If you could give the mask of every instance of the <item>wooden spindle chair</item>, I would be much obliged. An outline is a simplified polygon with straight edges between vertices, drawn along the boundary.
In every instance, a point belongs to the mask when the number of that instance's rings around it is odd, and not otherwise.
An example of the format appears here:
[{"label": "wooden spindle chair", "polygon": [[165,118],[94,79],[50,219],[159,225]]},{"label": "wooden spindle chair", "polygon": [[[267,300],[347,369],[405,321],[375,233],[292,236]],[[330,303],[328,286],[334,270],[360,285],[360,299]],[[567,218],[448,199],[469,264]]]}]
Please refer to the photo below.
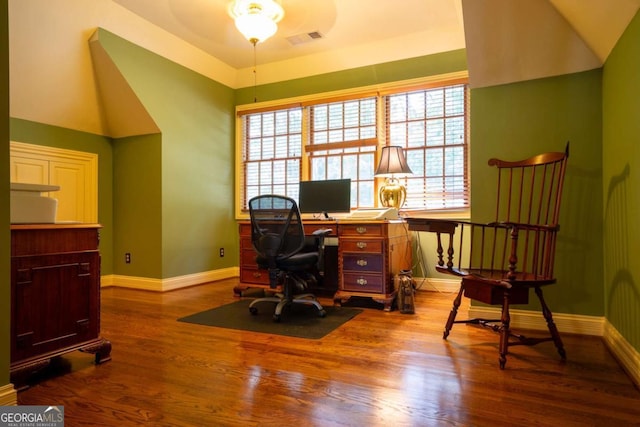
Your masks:
[{"label": "wooden spindle chair", "polygon": [[[497,201],[494,221],[489,223],[413,218],[408,219],[410,229],[437,233],[437,271],[461,277],[461,285],[444,329],[443,339],[447,339],[454,323],[470,323],[489,327],[500,334],[499,355],[500,368],[504,369],[509,347],[516,345],[533,345],[547,341],[553,341],[562,359],[566,360],[566,353],[552,314],[543,297],[542,287],[557,282],[554,273],[554,263],[561,197],[569,148],[568,143],[564,152],[545,153],[520,161],[509,161],[490,159],[488,164],[497,168]],[[539,299],[550,337],[530,338],[511,332],[509,307],[513,304],[527,304],[531,287]],[[463,296],[488,304],[502,306],[501,319],[479,319],[455,320]]]}]

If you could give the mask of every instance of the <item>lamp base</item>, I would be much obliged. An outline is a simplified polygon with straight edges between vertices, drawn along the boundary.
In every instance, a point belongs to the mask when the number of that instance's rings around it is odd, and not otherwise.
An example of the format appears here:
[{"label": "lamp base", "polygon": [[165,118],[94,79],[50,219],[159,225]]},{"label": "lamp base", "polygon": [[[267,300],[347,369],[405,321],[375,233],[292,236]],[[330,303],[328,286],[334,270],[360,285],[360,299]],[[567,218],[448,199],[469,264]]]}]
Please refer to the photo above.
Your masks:
[{"label": "lamp base", "polygon": [[406,197],[406,189],[397,178],[387,178],[385,184],[379,189],[379,199],[383,207],[392,207],[399,210],[404,204]]}]

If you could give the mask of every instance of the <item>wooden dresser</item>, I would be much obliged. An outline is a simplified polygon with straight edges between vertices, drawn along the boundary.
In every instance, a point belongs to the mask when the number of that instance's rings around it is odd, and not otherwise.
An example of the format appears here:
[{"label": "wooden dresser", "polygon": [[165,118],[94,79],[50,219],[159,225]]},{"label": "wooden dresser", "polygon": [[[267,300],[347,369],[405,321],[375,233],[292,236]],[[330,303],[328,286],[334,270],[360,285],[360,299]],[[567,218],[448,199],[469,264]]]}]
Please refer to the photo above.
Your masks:
[{"label": "wooden dresser", "polygon": [[[329,228],[334,230],[330,237],[337,237],[337,247],[329,245],[325,248],[324,279],[319,289],[309,289],[310,292],[320,295],[324,293],[334,298],[334,304],[339,305],[353,297],[361,297],[370,298],[384,305],[386,311],[391,310],[396,293],[394,286],[394,276],[401,271],[411,269],[411,246],[407,224],[401,220],[327,221],[308,221],[304,222],[305,234],[309,235],[318,228]],[[245,289],[252,287],[265,287],[269,285],[267,271],[259,269],[255,262],[256,255],[251,243],[250,228],[250,221],[241,221],[239,225],[240,241],[240,285],[234,289],[235,296],[240,296]]]},{"label": "wooden dresser", "polygon": [[23,386],[29,374],[47,365],[53,357],[77,350],[94,354],[96,364],[110,360],[111,344],[100,336],[100,254],[98,249],[100,224],[28,224],[11,226],[11,329],[10,333],[11,359],[10,369],[12,382],[19,388]]},{"label": "wooden dresser", "polygon": [[384,311],[390,311],[397,291],[394,285],[394,276],[403,270],[411,270],[411,246],[407,225],[402,221],[376,221],[348,222],[340,223],[338,228],[339,234],[338,238],[340,286],[334,297],[334,303],[339,305],[352,297],[368,297],[377,302],[384,304]]}]

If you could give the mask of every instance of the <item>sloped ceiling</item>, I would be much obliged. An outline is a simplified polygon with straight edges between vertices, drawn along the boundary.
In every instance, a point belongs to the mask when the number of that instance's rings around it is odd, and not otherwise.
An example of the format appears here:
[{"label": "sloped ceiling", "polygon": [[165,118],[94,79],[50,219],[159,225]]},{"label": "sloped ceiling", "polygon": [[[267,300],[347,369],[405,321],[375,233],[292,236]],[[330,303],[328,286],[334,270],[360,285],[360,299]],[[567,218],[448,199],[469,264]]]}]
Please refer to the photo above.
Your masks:
[{"label": "sloped ceiling", "polygon": [[462,0],[466,46],[471,87],[489,86],[583,71],[601,67],[625,29],[640,7],[640,0]]}]

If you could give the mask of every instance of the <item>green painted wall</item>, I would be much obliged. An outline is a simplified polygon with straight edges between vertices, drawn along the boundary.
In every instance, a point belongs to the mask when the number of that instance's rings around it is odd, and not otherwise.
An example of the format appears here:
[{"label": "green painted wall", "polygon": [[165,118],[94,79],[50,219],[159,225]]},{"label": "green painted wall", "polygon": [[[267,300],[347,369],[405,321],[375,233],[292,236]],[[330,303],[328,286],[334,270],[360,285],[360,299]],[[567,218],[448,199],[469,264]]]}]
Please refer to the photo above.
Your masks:
[{"label": "green painted wall", "polygon": [[[113,186],[115,231],[114,236],[114,253],[118,255],[114,259],[114,270],[120,275],[153,278],[162,278],[162,232],[162,205],[161,182],[162,171],[161,146],[161,136],[157,134],[143,136],[115,139],[113,144],[114,172]],[[125,263],[125,253],[131,253],[131,263]]]},{"label": "green painted wall", "polygon": [[[557,284],[545,288],[545,297],[553,312],[600,316],[604,315],[602,256],[602,235],[601,158],[602,148],[601,69],[581,73],[471,90],[471,212],[473,221],[493,220],[494,197],[484,183],[495,182],[494,169],[487,166],[487,160],[492,157],[516,160],[547,151],[564,151],[566,142],[570,140],[570,153],[562,202],[555,272],[557,277]],[[536,310],[539,306],[536,300],[530,308]]]},{"label": "green painted wall", "polygon": [[9,199],[9,73],[8,2],[1,2],[0,7],[0,135],[0,223],[0,229],[0,387],[9,384],[10,347],[10,265],[10,233],[9,226],[10,222]]},{"label": "green painted wall", "polygon": [[[258,102],[307,95],[329,91],[339,90],[398,81],[428,76],[467,70],[466,50],[459,50],[362,67],[298,79],[285,81],[266,85],[259,85],[255,90],[255,94]],[[236,103],[240,105],[254,102],[254,87],[236,90]],[[261,72],[258,66],[257,73]]]},{"label": "green painted wall", "polygon": [[604,149],[602,153],[603,160],[604,228],[604,288],[605,312],[608,320],[636,350],[640,351],[640,266],[637,257],[640,252],[640,180],[640,78],[640,13],[632,21],[608,58],[603,71],[603,131]]},{"label": "green painted wall", "polygon": [[21,142],[98,154],[98,221],[103,227],[100,232],[101,268],[101,275],[113,274],[113,238],[114,234],[112,190],[113,186],[112,167],[112,142],[111,138],[88,133],[15,118],[11,118],[10,125],[10,134],[11,140]]},{"label": "green painted wall", "polygon": [[[119,267],[125,245],[121,244],[120,237],[137,248],[132,254],[132,262],[126,271],[126,275],[166,278],[237,266],[239,257],[237,228],[234,216],[234,90],[135,45],[107,31],[100,29],[99,41],[161,131],[161,137],[155,140],[151,158],[133,161],[131,153],[119,148],[119,153],[127,153],[122,159],[132,162],[126,166],[115,164],[119,176],[134,179],[147,173],[146,184],[152,187],[142,191],[152,194],[151,203],[161,206],[160,218],[152,215],[144,230],[137,230],[135,242],[131,236],[119,236],[116,257]],[[147,206],[139,210],[117,204],[116,218],[127,218],[136,214],[135,223],[147,222]],[[141,206],[146,203],[144,193],[133,194],[133,190],[127,190],[126,200]],[[118,142],[118,146],[131,143],[151,144],[145,137],[134,137]],[[218,257],[220,247],[225,247],[225,258]]]}]

